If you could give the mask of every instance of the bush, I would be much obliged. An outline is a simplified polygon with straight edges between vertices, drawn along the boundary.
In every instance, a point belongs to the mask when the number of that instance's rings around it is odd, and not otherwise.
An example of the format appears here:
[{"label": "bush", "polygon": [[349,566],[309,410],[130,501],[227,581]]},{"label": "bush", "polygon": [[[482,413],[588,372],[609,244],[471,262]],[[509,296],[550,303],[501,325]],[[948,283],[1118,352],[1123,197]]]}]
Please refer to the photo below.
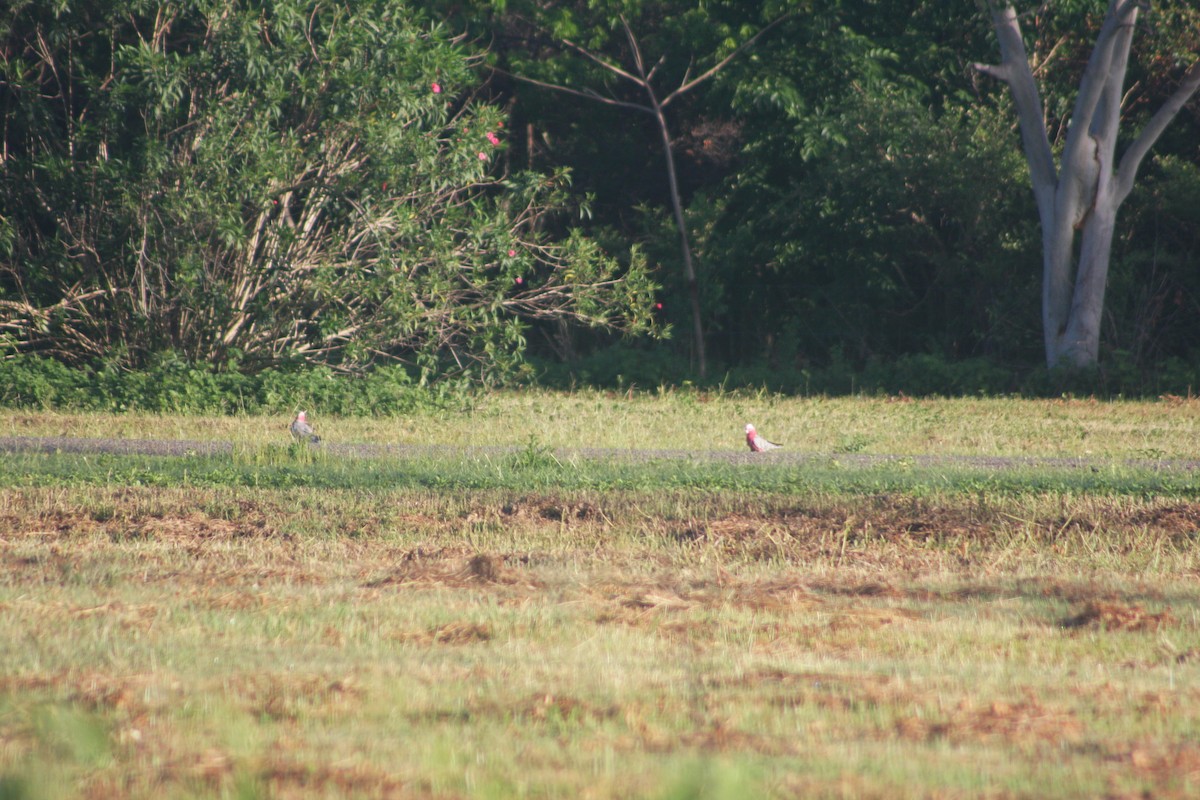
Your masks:
[{"label": "bush", "polygon": [[[343,374],[321,365],[271,368],[252,374],[229,371],[213,371],[170,360],[136,373],[109,367],[95,369],[70,367],[50,358],[22,355],[0,361],[0,407],[92,411],[134,411],[194,414],[281,413],[312,406],[341,416],[401,414],[424,408],[462,407],[471,404],[473,387],[466,381],[423,384],[400,366],[380,366],[362,374]],[[1200,369],[1194,360],[1170,359],[1156,373],[1141,372],[1115,353],[1101,370],[1083,373],[1007,367],[981,358],[953,362],[936,355],[916,354],[889,361],[875,360],[857,369],[841,358],[822,368],[782,370],[762,365],[715,371],[711,379],[701,382],[688,372],[686,363],[662,348],[650,350],[615,345],[571,364],[543,364],[536,384],[557,390],[584,387],[620,389],[691,385],[704,389],[752,389],[798,395],[896,394],[914,396],[968,396],[989,395],[1134,397],[1193,396],[1200,387]]]},{"label": "bush", "polygon": [[1051,398],[1066,394],[1112,397],[1156,397],[1166,394],[1192,396],[1200,387],[1200,359],[1167,359],[1157,369],[1138,368],[1131,355],[1119,352],[1110,353],[1099,369],[1084,372],[1050,371],[1041,366],[1007,365],[985,358],[953,360],[934,354],[910,354],[891,359],[874,358],[857,365],[835,350],[825,365],[806,368],[781,369],[762,362],[724,369],[713,363],[709,380],[702,381],[688,369],[687,361],[662,347],[650,350],[626,345],[614,345],[568,364],[556,363],[542,364],[537,380],[543,387],[567,389],[579,386],[619,389],[691,384],[703,388],[752,388],[797,395],[905,394],[909,396],[935,396],[1021,395]]},{"label": "bush", "polygon": [[0,361],[0,405],[10,407],[87,411],[133,411],[196,414],[277,413],[307,406],[316,407],[335,415],[399,414],[423,407],[444,407],[468,403],[470,395],[466,383],[418,384],[402,367],[380,367],[363,374],[340,374],[325,366],[284,369],[266,369],[258,373],[216,372],[178,362],[168,362],[143,371],[134,372],[111,369],[72,368],[52,359],[25,355]]},{"label": "bush", "polygon": [[520,367],[528,325],[551,323],[632,333],[651,332],[654,285],[644,258],[634,249],[617,259],[562,222],[586,211],[571,193],[568,173],[510,173],[504,153],[509,135],[501,106],[480,100],[476,56],[452,33],[402,2],[287,0],[229,2],[68,3],[31,0],[0,10],[6,57],[0,61],[0,104],[6,115],[0,143],[0,348],[52,355],[77,367],[101,358],[164,377],[170,385],[135,393],[168,406],[210,396],[226,378],[181,369],[160,374],[154,362],[173,352],[217,370],[232,360],[255,369],[302,361],[345,368],[401,358],[433,377],[468,375],[481,382],[502,380]]}]

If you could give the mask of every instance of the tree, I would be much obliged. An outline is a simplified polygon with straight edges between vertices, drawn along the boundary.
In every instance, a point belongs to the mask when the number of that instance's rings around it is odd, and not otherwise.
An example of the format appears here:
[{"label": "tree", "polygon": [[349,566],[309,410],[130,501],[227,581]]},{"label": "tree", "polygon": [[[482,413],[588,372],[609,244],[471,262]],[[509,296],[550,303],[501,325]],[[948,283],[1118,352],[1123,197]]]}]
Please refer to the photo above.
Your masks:
[{"label": "tree", "polygon": [[774,367],[809,367],[829,358],[858,366],[911,353],[935,353],[949,360],[985,356],[1004,360],[1025,359],[1037,351],[1037,319],[1026,310],[1038,295],[1034,279],[1008,277],[1013,259],[1037,253],[1031,198],[1008,189],[1025,165],[1011,147],[1005,118],[990,108],[932,110],[925,99],[892,87],[840,98],[824,125],[839,141],[813,145],[822,151],[805,161],[797,155],[758,160],[743,167],[737,189],[712,200],[714,223],[696,226],[708,234],[697,242],[723,271],[717,274],[732,308],[754,308],[711,343],[758,357]]},{"label": "tree", "polygon": [[194,363],[261,365],[300,359],[356,369],[377,359],[401,359],[431,374],[502,375],[520,361],[526,325],[548,319],[635,333],[652,329],[653,286],[639,257],[621,265],[583,235],[549,236],[545,220],[573,210],[565,174],[504,174],[498,167],[505,118],[498,107],[476,100],[475,56],[438,26],[425,24],[404,4],[354,0],[333,5],[314,0],[141,2],[125,7],[27,0],[0,15],[4,57],[0,99],[5,121],[0,208],[19,210],[0,224],[0,336],[10,349],[48,353],[67,361],[110,360],[136,366],[170,351]]},{"label": "tree", "polygon": [[1138,0],[1111,0],[1080,81],[1063,148],[1056,164],[1038,86],[1025,47],[1018,15],[1011,3],[1000,5],[986,1],[1000,46],[1001,60],[998,65],[976,64],[976,69],[1007,84],[1014,102],[1042,230],[1043,248],[1042,324],[1046,362],[1049,367],[1091,368],[1097,364],[1101,324],[1117,211],[1130,193],[1143,160],[1178,112],[1200,88],[1200,60],[1194,60],[1181,77],[1177,87],[1116,159],[1129,57],[1142,2]]},{"label": "tree", "polygon": [[661,144],[673,217],[679,238],[679,245],[691,314],[692,342],[700,378],[707,375],[707,361],[704,328],[699,287],[677,174],[675,151],[665,109],[681,97],[714,77],[767,32],[788,16],[784,14],[762,27],[698,75],[692,75],[690,64],[674,88],[665,93],[656,88],[655,81],[668,57],[664,52],[653,65],[648,66],[641,43],[624,15],[618,15],[627,49],[628,68],[565,37],[560,40],[564,47],[600,67],[602,71],[632,85],[645,98],[640,101],[631,101],[600,93],[591,88],[580,88],[544,81],[525,75],[513,75],[519,80],[541,87],[566,93],[611,106],[646,113],[653,119]]}]

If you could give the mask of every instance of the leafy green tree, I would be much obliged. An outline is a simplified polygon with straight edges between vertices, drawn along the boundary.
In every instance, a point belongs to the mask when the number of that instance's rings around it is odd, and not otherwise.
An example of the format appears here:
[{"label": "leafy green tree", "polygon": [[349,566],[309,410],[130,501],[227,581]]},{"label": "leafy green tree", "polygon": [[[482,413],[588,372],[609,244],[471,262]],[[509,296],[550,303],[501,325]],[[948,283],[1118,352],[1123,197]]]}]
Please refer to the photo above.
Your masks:
[{"label": "leafy green tree", "polygon": [[1027,198],[1006,188],[1019,178],[1021,161],[1013,152],[1004,119],[991,111],[931,110],[919,97],[894,89],[847,99],[823,121],[827,137],[808,142],[815,152],[805,158],[803,137],[757,142],[782,153],[778,158],[748,160],[731,181],[732,191],[713,198],[707,210],[694,203],[693,213],[710,218],[702,244],[709,261],[724,270],[714,281],[724,287],[727,325],[720,338],[730,350],[783,367],[805,367],[835,357],[857,364],[907,353],[936,353],[950,360],[969,357],[1027,358],[1035,341],[1037,282],[1012,278],[1011,262],[1036,253],[1036,235]]},{"label": "leafy green tree", "polygon": [[1012,144],[1003,116],[972,110],[977,103],[961,53],[982,41],[987,28],[946,30],[943,4],[895,1],[882,3],[829,2],[795,17],[721,79],[741,148],[723,187],[709,188],[692,204],[693,228],[705,232],[698,244],[719,274],[710,279],[722,292],[713,339],[719,354],[733,361],[764,359],[776,366],[801,367],[843,357],[854,364],[909,352],[936,352],[948,358],[978,355],[1011,356],[1026,349],[1030,319],[1024,308],[1030,283],[1009,280],[1003,268],[1029,245],[1026,199],[1006,190],[1022,164],[1007,153]]},{"label": "leafy green tree", "polygon": [[1196,318],[1200,318],[1200,275],[1194,266],[1200,262],[1200,165],[1174,154],[1155,158],[1128,199],[1121,234],[1114,241],[1106,307],[1105,343],[1112,360],[1126,359],[1144,373],[1158,370],[1175,358],[1197,364]]},{"label": "leafy green tree", "polygon": [[[696,276],[705,266],[696,264],[683,208],[692,189],[679,173],[679,149],[686,148],[695,179],[694,141],[705,138],[704,129],[722,127],[721,119],[704,120],[705,94],[715,79],[791,13],[790,3],[751,4],[735,2],[699,3],[676,0],[540,3],[518,0],[504,3],[433,3],[478,35],[487,35],[494,44],[494,60],[501,78],[524,82],[508,88],[529,121],[525,145],[529,159],[537,153],[575,166],[593,180],[599,194],[609,199],[620,198],[619,225],[628,225],[632,217],[650,217],[655,239],[673,239],[672,248],[659,248],[665,265],[678,264],[683,307],[688,308],[691,356],[701,376],[707,371],[704,304],[709,290]],[[666,208],[674,230],[659,232],[651,209]],[[528,87],[534,86],[561,94],[551,104]],[[587,106],[600,104],[607,112],[597,113]],[[534,134],[535,128],[546,133],[542,142]]]},{"label": "leafy green tree", "polygon": [[[1006,87],[972,68],[980,53],[995,46],[995,31],[974,0],[824,0],[770,3],[608,0],[427,2],[492,46],[489,63],[548,82],[591,89],[636,104],[641,90],[560,44],[563,38],[614,61],[625,53],[624,16],[645,53],[668,54],[656,74],[661,86],[677,86],[688,65],[681,52],[709,54],[690,66],[694,76],[778,14],[789,17],[702,87],[671,105],[671,130],[686,228],[692,240],[710,358],[716,363],[808,366],[843,358],[853,367],[913,352],[934,352],[949,359],[982,354],[1016,367],[1044,364],[1039,274],[1022,266],[1038,262],[1041,239],[1012,106]],[[588,230],[642,243],[651,262],[660,264],[667,316],[686,326],[688,298],[668,203],[652,119],[585,99],[534,91],[494,71],[487,86],[512,107],[516,127],[508,151],[514,162],[571,165],[578,184],[597,197]],[[1152,358],[1187,355],[1191,307],[1192,213],[1186,206],[1200,121],[1192,105],[1167,129],[1142,170],[1154,183],[1130,196],[1116,240],[1111,281],[1119,290],[1106,318],[1107,346]],[[1052,147],[1060,147],[1096,30],[1096,0],[1072,0],[1047,6],[1029,3],[1022,24],[1040,82]],[[1175,89],[1183,58],[1200,44],[1195,4],[1162,0],[1139,18],[1136,59],[1129,61],[1127,122],[1142,123]]]},{"label": "leafy green tree", "polygon": [[569,39],[560,40],[565,47],[596,65],[610,76],[627,82],[640,89],[644,96],[640,101],[632,101],[601,93],[591,87],[582,88],[551,83],[520,75],[516,77],[529,83],[620,108],[648,114],[654,121],[661,143],[672,213],[680,240],[680,250],[692,318],[692,340],[700,378],[706,377],[707,359],[699,288],[677,174],[675,150],[667,117],[667,107],[686,94],[714,77],[760,37],[785,18],[780,17],[758,30],[705,70],[695,75],[686,71],[677,86],[661,89],[655,86],[656,73],[666,63],[667,53],[660,56],[654,65],[649,66],[638,37],[625,18],[621,16],[620,21],[626,40],[625,65],[593,52]]},{"label": "leafy green tree", "polygon": [[475,54],[403,3],[360,0],[330,6],[317,0],[141,2],[108,5],[27,0],[5,11],[0,34],[7,43],[0,102],[6,114],[3,208],[7,248],[0,279],[0,328],[9,347],[51,353],[65,360],[114,359],[136,365],[170,350],[194,363],[260,365],[303,359],[354,368],[378,359],[404,359],[431,374],[470,374],[485,380],[505,374],[519,364],[529,324],[567,322],[638,334],[652,329],[653,284],[638,254],[621,264],[579,233],[552,238],[547,222],[573,210],[566,174],[509,173],[501,167],[506,120],[498,107],[476,100]]}]

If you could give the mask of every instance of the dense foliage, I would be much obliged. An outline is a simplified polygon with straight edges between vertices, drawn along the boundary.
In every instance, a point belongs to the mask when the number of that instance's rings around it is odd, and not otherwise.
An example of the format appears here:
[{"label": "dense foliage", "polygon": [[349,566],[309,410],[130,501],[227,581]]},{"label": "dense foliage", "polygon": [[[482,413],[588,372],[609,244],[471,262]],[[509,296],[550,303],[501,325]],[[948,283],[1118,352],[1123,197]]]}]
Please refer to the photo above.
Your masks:
[{"label": "dense foliage", "polygon": [[[3,14],[4,167],[0,177],[0,319],[8,345],[103,371],[104,364],[234,366],[248,372],[300,358],[341,367],[397,356],[437,373],[507,376],[530,351],[551,380],[664,382],[695,378],[690,338],[615,344],[612,331],[688,330],[690,311],[658,134],[648,114],[517,80],[518,75],[633,104],[645,99],[579,50],[629,68],[631,30],[656,80],[673,87],[712,68],[761,29],[768,33],[668,111],[714,381],[732,379],[798,390],[1018,391],[1041,385],[1040,233],[1010,99],[971,64],[996,58],[994,33],[975,0],[779,0],[775,2],[642,0],[348,2],[195,0],[173,5],[22,0]],[[1195,320],[1200,312],[1200,110],[1193,100],[1158,143],[1117,223],[1098,385],[1113,391],[1184,390],[1198,356]],[[1052,128],[1063,132],[1104,1],[1075,0],[1050,7],[1019,3]],[[1156,109],[1200,48],[1200,12],[1181,0],[1162,0],[1142,15],[1130,71],[1126,118],[1132,131]]]},{"label": "dense foliage", "polygon": [[485,380],[510,373],[523,351],[525,326],[533,321],[573,322],[625,331],[649,330],[653,286],[636,251],[624,266],[577,232],[552,238],[551,218],[572,209],[565,173],[512,175],[496,167],[505,127],[500,108],[476,100],[472,53],[401,3],[352,2],[334,5],[312,0],[69,3],[29,0],[6,10],[0,35],[7,44],[0,100],[5,118],[2,192],[4,261],[0,284],[0,324],[8,346],[77,363],[107,362],[142,368],[167,354],[193,364],[254,369],[299,359],[348,367],[393,357],[417,365],[428,375],[466,373]]},{"label": "dense foliage", "polygon": [[[911,354],[930,354],[946,361],[983,357],[1007,369],[1036,369],[1043,363],[1039,315],[1042,241],[1010,98],[971,65],[996,57],[996,42],[987,16],[973,0],[909,0],[754,3],[622,2],[544,3],[480,3],[458,24],[488,33],[498,68],[625,99],[622,89],[563,42],[583,42],[615,63],[629,63],[620,18],[638,32],[647,61],[668,74],[701,73],[755,31],[786,17],[688,104],[674,108],[673,128],[701,280],[710,351],[735,371],[757,363],[786,374],[846,362],[857,368]],[[1196,360],[1195,316],[1200,304],[1195,262],[1200,250],[1200,228],[1195,223],[1200,105],[1194,100],[1157,145],[1118,221],[1102,365],[1154,372],[1170,358]],[[574,166],[577,184],[597,194],[595,226],[641,241],[661,269],[668,318],[680,328],[688,315],[660,161],[650,127],[635,114],[518,83],[499,83],[514,99],[514,125],[527,133],[513,142],[515,159]],[[1106,2],[1085,0],[1052,5],[1020,4],[1052,125],[1061,135]],[[1161,103],[1200,49],[1200,14],[1187,2],[1159,2],[1142,19],[1129,76],[1127,126],[1134,132]]]},{"label": "dense foliage", "polygon": [[164,362],[132,372],[110,365],[101,368],[73,367],[56,360],[27,354],[0,361],[0,407],[112,412],[137,411],[218,415],[238,413],[291,414],[302,408],[319,408],[323,414],[360,415],[405,413],[421,407],[454,408],[470,402],[470,387],[462,381],[444,381],[423,385],[413,379],[402,366],[381,365],[361,375],[341,374],[324,365],[301,368],[264,368],[251,373],[228,370],[216,371],[178,361]]}]

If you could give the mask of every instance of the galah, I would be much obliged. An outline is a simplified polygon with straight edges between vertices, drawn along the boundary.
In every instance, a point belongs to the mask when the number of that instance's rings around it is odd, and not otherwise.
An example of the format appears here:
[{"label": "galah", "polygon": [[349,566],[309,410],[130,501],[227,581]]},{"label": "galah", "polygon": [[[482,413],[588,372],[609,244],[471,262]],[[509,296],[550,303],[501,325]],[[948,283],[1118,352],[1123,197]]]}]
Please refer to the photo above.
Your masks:
[{"label": "galah", "polygon": [[746,440],[749,447],[753,452],[761,452],[782,447],[781,445],[767,440],[758,434],[753,424],[747,424],[745,428]]},{"label": "galah", "polygon": [[311,443],[319,443],[320,437],[316,435],[313,428],[309,425],[305,411],[300,411],[290,425],[289,429],[294,439],[298,441],[307,441]]}]

